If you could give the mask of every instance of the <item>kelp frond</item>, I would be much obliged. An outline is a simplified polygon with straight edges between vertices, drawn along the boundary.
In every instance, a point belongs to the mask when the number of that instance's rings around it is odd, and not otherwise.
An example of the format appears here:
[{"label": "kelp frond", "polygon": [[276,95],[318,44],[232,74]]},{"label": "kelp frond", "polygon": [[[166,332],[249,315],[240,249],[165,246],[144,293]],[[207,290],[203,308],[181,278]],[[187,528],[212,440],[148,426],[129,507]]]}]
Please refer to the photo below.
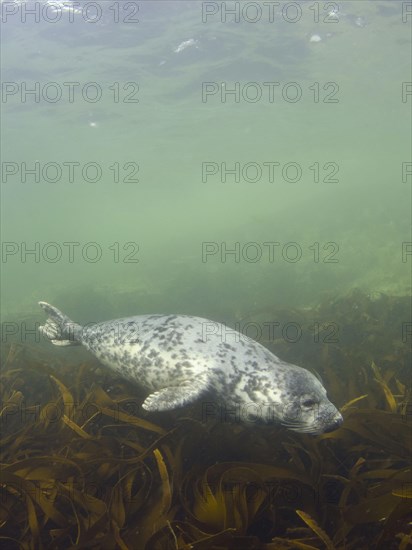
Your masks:
[{"label": "kelp frond", "polygon": [[[407,550],[412,545],[411,506],[412,404],[410,384],[410,347],[395,332],[393,318],[407,320],[408,306],[402,298],[381,297],[380,302],[357,293],[311,310],[282,311],[283,319],[298,318],[303,327],[333,319],[340,327],[341,339],[333,343],[302,341],[302,345],[288,345],[272,350],[284,358],[319,370],[331,400],[339,406],[345,419],[339,430],[314,437],[267,425],[237,425],[215,421],[210,424],[196,420],[201,403],[163,417],[142,415],[141,400],[129,385],[107,376],[95,362],[73,366],[33,348],[14,343],[4,350],[1,383],[1,471],[0,544],[6,548],[28,550],[103,549],[182,550],[249,549],[264,550],[301,549],[354,550],[360,548]],[[266,321],[283,320],[265,311]]]}]

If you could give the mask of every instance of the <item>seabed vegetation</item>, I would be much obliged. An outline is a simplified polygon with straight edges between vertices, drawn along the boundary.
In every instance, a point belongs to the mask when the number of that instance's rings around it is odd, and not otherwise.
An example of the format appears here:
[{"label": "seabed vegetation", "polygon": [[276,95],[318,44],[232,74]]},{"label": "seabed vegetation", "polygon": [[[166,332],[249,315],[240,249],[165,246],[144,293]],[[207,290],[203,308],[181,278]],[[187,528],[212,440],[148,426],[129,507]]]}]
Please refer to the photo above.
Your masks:
[{"label": "seabed vegetation", "polygon": [[[278,312],[271,308],[244,316],[242,320],[295,321],[305,328],[319,322],[316,343],[312,334],[294,343],[284,341],[266,343],[277,354],[288,361],[317,369],[332,401],[341,409],[345,421],[337,431],[317,436],[294,433],[278,426],[201,418],[202,402],[169,414],[144,414],[140,407],[145,395],[101,367],[94,359],[81,364],[70,363],[70,353],[55,354],[51,348],[14,342],[3,346],[1,386],[2,398],[0,544],[5,549],[41,550],[84,549],[278,550],[289,549],[313,550],[405,549],[412,548],[412,476],[411,320],[409,299],[382,295],[372,298],[356,290],[344,298],[322,304],[319,308]],[[334,330],[338,327],[338,337],[330,339],[332,319]]]}]

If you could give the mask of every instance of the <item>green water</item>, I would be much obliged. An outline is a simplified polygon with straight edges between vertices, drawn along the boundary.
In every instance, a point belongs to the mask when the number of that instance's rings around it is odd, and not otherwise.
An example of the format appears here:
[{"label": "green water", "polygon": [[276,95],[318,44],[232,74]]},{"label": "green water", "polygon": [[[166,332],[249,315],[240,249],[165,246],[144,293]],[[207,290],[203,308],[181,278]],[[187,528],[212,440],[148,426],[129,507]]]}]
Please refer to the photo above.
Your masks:
[{"label": "green water", "polygon": [[[326,296],[338,296],[357,286],[372,293],[408,294],[410,287],[411,255],[402,255],[402,243],[410,242],[411,176],[402,181],[402,163],[410,163],[411,135],[411,95],[402,102],[402,82],[411,81],[410,20],[402,22],[402,1],[339,2],[340,14],[336,23],[323,23],[324,3],[299,2],[302,17],[293,24],[281,16],[286,3],[279,4],[272,24],[265,15],[257,22],[222,20],[219,14],[202,23],[202,2],[139,2],[138,24],[113,23],[112,2],[100,2],[104,17],[96,24],[86,23],[78,13],[74,22],[19,22],[19,13],[3,24],[3,81],[31,86],[35,83],[96,82],[103,91],[102,100],[90,104],[77,93],[73,102],[23,101],[19,94],[8,96],[2,105],[2,163],[16,163],[18,174],[2,178],[2,319],[39,314],[37,300],[46,300],[65,310],[74,319],[93,321],[123,315],[172,311],[223,319],[270,305],[304,306],[317,304]],[[252,81],[263,93],[260,101],[221,99],[220,92],[202,102],[202,82],[244,86]],[[21,162],[31,166],[55,163],[63,170],[61,181],[21,180]],[[222,182],[221,172],[202,181],[202,162],[215,167],[240,165],[240,182],[230,175]],[[297,83],[303,98],[291,102],[282,98],[281,89],[290,82]],[[124,83],[138,83],[137,102],[125,103]],[[103,174],[93,183],[94,169],[83,179],[80,169],[88,163],[97,163]],[[293,168],[282,177],[282,167],[295,162],[303,173],[295,182]],[[69,162],[79,163],[73,183],[64,168]],[[264,82],[278,82],[271,102]],[[120,102],[113,101],[113,83],[120,84]],[[266,163],[275,163],[274,181],[269,181]],[[123,181],[136,165],[138,181]],[[335,166],[337,182],[323,181]],[[320,23],[314,22],[314,4],[322,14]],[[119,166],[120,182],[114,182],[115,166]],[[256,165],[263,176],[254,182]],[[319,82],[319,101],[315,100],[315,84]],[[237,254],[224,255],[224,249],[235,249]],[[176,51],[188,39],[193,43]],[[37,245],[37,254],[26,254]],[[51,167],[46,180],[55,176]],[[318,162],[319,182],[314,176]],[[245,164],[254,163],[242,174]]]}]

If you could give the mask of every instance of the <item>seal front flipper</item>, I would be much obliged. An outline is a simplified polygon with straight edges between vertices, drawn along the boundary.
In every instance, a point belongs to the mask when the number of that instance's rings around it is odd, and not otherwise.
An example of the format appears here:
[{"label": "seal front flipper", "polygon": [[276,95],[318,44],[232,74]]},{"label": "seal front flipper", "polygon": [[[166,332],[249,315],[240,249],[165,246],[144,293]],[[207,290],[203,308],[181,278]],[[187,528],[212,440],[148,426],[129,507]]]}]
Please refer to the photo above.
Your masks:
[{"label": "seal front flipper", "polygon": [[206,391],[208,387],[207,376],[200,376],[195,379],[185,382],[178,386],[172,386],[166,387],[149,395],[145,400],[142,405],[143,408],[148,411],[166,411],[181,407],[197,399],[200,395],[202,393]]},{"label": "seal front flipper", "polygon": [[48,316],[48,318],[45,324],[39,327],[40,332],[46,336],[54,345],[62,346],[77,345],[81,345],[81,338],[82,326],[73,322],[65,315],[56,308],[45,302],[38,302]]}]

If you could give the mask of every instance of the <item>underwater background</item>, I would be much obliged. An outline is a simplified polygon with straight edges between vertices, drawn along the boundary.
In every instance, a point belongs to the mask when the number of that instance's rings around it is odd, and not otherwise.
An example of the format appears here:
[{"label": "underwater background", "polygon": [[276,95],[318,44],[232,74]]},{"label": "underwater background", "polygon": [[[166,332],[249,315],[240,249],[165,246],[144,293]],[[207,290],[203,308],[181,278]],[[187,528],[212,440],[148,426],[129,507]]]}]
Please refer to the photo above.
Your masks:
[{"label": "underwater background", "polygon": [[[9,2],[2,0],[1,227],[2,239],[1,288],[2,505],[0,509],[0,544],[6,548],[43,549],[280,548],[411,548],[411,305],[410,298],[412,247],[411,224],[411,2],[395,1],[291,2],[109,1],[87,2]],[[271,426],[251,425],[202,418],[202,402],[170,414],[142,414],[145,393],[113,375],[82,348],[54,348],[37,331],[44,318],[39,299],[55,305],[77,322],[88,323],[147,313],[191,314],[222,322],[255,339],[285,360],[319,372],[331,400],[343,412],[344,424],[335,432],[314,437]]]}]

